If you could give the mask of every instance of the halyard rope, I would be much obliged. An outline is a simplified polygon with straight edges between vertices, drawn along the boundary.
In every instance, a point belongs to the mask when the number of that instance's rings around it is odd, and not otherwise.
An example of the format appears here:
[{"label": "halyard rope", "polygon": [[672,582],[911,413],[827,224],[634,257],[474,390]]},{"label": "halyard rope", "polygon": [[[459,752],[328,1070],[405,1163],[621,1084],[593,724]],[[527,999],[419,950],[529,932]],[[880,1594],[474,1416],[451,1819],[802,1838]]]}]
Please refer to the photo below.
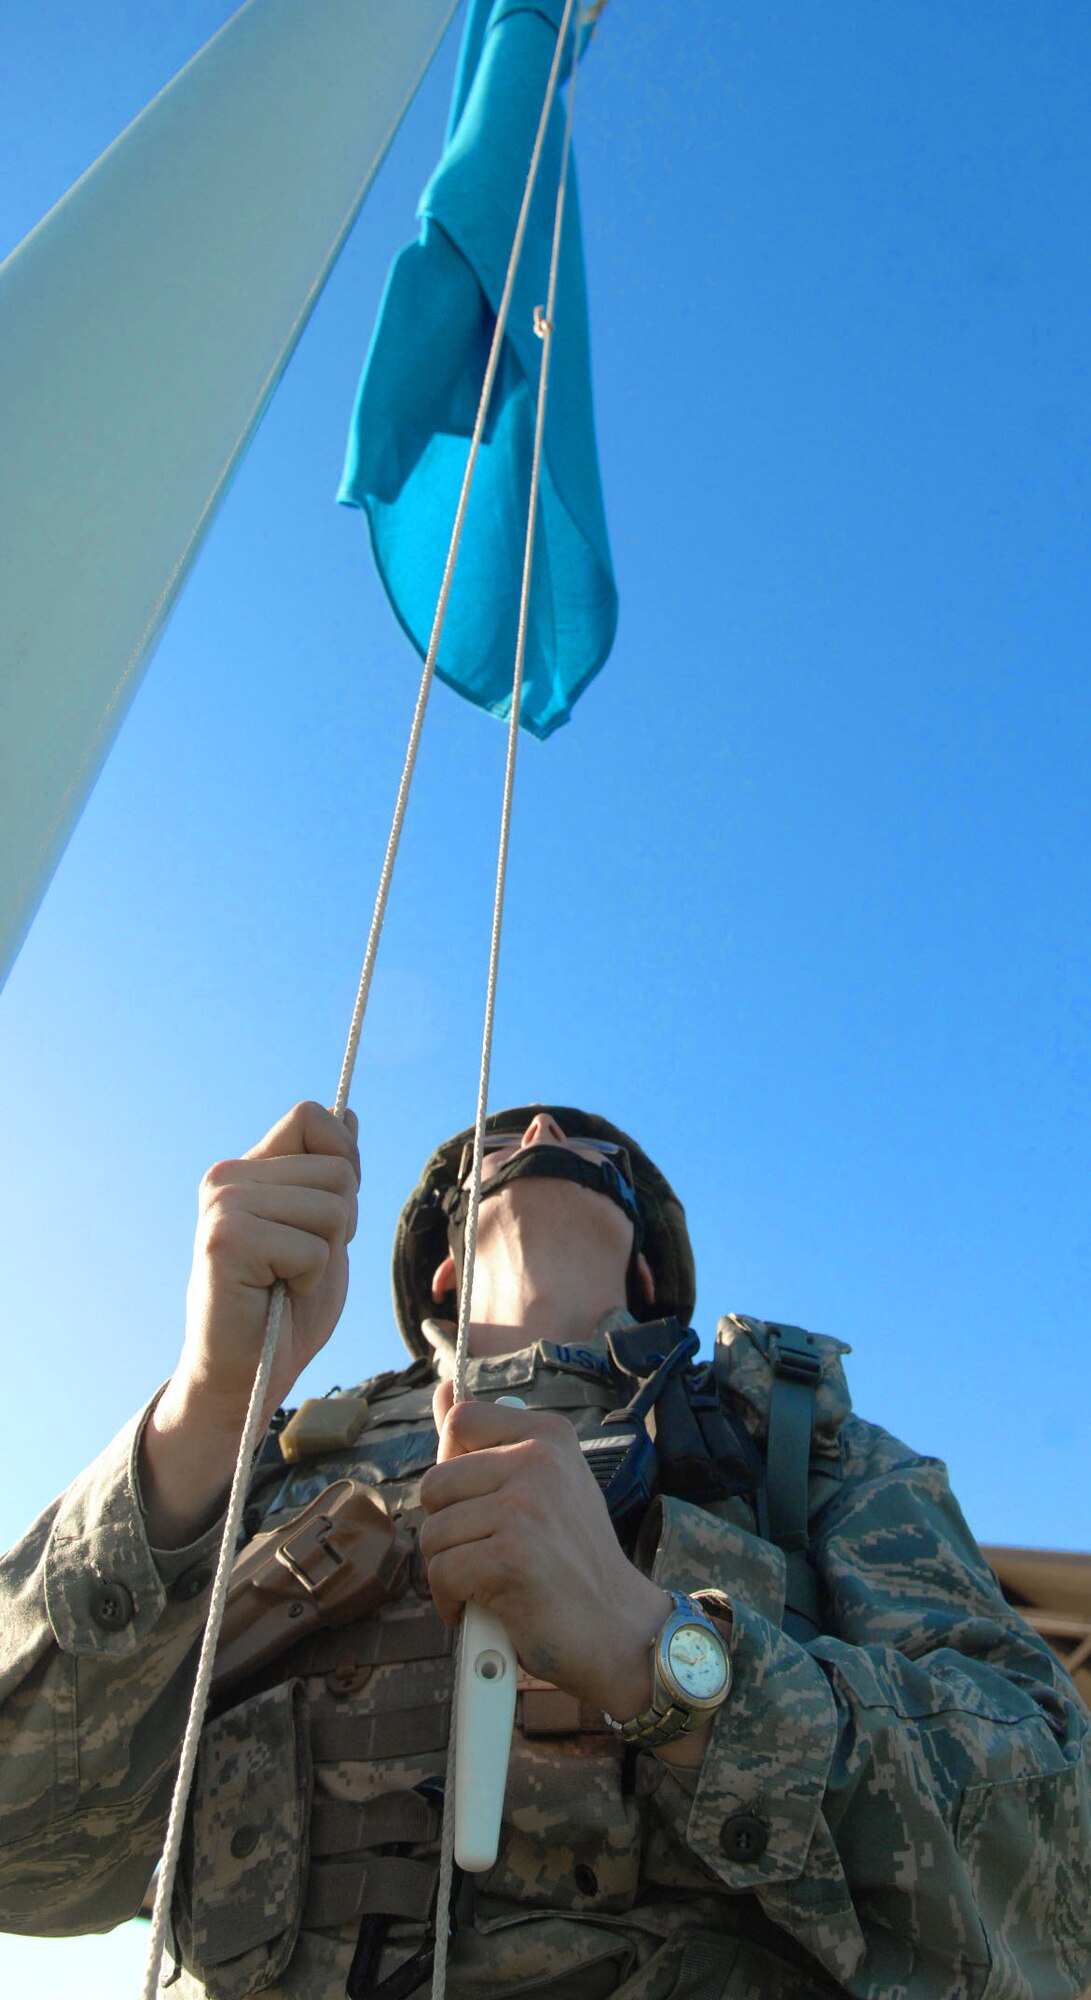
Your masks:
[{"label": "halyard rope", "polygon": [[[560,65],[576,0],[567,0],[557,39],[498,310],[386,849],[333,1111],[344,1118],[431,685],[455,571],[478,454],[486,422]],[[152,1915],[141,2000],[156,1999],[184,1824],[253,1458],[259,1443],[262,1415],[282,1320],[286,1286],[279,1280],[271,1290],[264,1337],[234,1470],[199,1661],[175,1779]],[[577,63],[574,56],[559,182],[545,324],[536,320],[543,339],[528,522],[516,653],[467,1240],[454,1377],[460,1400],[465,1386],[465,1348],[479,1198],[483,1133],[548,375],[555,285],[571,133]],[[453,1781],[455,1746],[452,1728],[436,1913],[437,1918],[435,2000],[442,2000],[446,1983],[447,1908],[453,1855]]]},{"label": "halyard rope", "polygon": [[[469,1329],[495,1006],[533,560],[560,247],[563,223],[578,63],[578,16],[554,220],[547,300],[544,314],[536,311],[535,324],[542,341],[535,428],[503,796],[480,1071],[453,1376],[453,1402],[465,1401]],[[455,1821],[455,1799],[458,1782],[457,1700],[451,1702],[439,1870],[435,1909],[435,1949],[431,2000],[445,2000]],[[461,1622],[456,1631],[453,1666],[456,1689],[461,1666],[464,1628]],[[568,0],[558,35],[556,64],[563,50],[574,0]]]}]

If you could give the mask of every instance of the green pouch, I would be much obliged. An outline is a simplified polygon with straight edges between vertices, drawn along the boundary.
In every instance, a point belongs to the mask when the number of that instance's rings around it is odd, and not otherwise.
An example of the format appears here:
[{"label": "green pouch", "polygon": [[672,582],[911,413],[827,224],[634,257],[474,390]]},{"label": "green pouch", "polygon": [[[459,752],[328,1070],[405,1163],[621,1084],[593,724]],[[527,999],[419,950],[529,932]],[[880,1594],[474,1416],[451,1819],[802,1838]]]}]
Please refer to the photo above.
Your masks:
[{"label": "green pouch", "polygon": [[202,1982],[209,2000],[241,2000],[268,1987],[286,1971],[299,1934],[309,1861],[309,1830],[313,1780],[302,1684],[296,1679],[246,1700],[208,1723],[202,1735],[172,1921],[178,1950],[187,1971]]}]

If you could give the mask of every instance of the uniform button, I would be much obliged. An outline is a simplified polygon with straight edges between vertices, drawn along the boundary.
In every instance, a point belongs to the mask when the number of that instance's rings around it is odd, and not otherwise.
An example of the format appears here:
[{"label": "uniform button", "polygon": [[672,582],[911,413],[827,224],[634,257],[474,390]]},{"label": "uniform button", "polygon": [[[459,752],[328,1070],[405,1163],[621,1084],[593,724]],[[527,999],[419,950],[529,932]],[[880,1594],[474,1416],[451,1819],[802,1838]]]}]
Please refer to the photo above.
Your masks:
[{"label": "uniform button", "polygon": [[211,1581],[212,1571],[210,1567],[204,1564],[197,1564],[181,1573],[176,1579],[171,1590],[171,1594],[175,1600],[184,1602],[194,1599],[203,1593]]},{"label": "uniform button", "polygon": [[720,1832],[721,1845],[728,1858],[735,1862],[743,1864],[754,1864],[760,1859],[768,1844],[768,1830],[764,1822],[754,1814],[744,1812],[731,1815],[723,1822]]},{"label": "uniform button", "polygon": [[239,1859],[249,1856],[257,1847],[260,1836],[259,1829],[252,1825],[243,1825],[236,1830],[231,1839],[230,1848],[232,1856]]},{"label": "uniform button", "polygon": [[98,1585],[93,1594],[90,1607],[92,1618],[102,1628],[109,1631],[118,1630],[126,1626],[134,1617],[134,1606],[132,1596],[124,1586],[115,1582],[103,1582]]},{"label": "uniform button", "polygon": [[577,1864],[574,1869],[574,1877],[577,1888],[582,1895],[590,1897],[595,1895],[598,1890],[598,1881],[594,1869],[587,1864],[582,1862]]}]

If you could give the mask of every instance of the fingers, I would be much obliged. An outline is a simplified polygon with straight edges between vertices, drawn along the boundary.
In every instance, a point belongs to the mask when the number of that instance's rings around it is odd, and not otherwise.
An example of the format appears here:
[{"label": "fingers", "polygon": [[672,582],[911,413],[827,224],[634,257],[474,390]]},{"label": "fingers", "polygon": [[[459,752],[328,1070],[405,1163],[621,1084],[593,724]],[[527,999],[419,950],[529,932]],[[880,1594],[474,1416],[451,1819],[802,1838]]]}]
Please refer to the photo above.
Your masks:
[{"label": "fingers", "polygon": [[344,1158],[353,1162],[359,1179],[358,1129],[355,1114],[347,1112],[344,1124],[330,1111],[313,1101],[304,1101],[292,1108],[244,1157],[253,1161],[294,1154],[318,1154]]},{"label": "fingers", "polygon": [[292,1159],[260,1163],[228,1161],[211,1170],[202,1186],[199,1242],[212,1268],[243,1285],[265,1286],[283,1277],[298,1297],[306,1296],[321,1280],[332,1254],[341,1252],[354,1235],[358,1219],[354,1168],[343,1158],[297,1156]]},{"label": "fingers", "polygon": [[236,1267],[242,1282],[263,1290],[279,1280],[284,1281],[293,1297],[305,1300],[321,1283],[330,1261],[330,1244],[320,1234],[252,1217],[247,1236],[245,1262],[238,1257]]},{"label": "fingers", "polygon": [[429,1468],[422,1478],[420,1491],[421,1503],[429,1515],[450,1508],[458,1503],[498,1491],[518,1469],[515,1460],[521,1455],[511,1450],[496,1449],[458,1456]]},{"label": "fingers", "polygon": [[428,1573],[429,1587],[436,1610],[445,1626],[451,1628],[457,1625],[464,1605],[472,1599],[486,1609],[494,1608],[506,1574],[505,1566],[494,1559],[495,1537],[486,1538],[451,1547],[430,1559]]},{"label": "fingers", "polygon": [[420,1532],[420,1549],[427,1562],[428,1586],[439,1615],[447,1626],[456,1624],[464,1604],[471,1599],[487,1609],[498,1609],[501,1597],[526,1579],[528,1538],[521,1530],[506,1494],[492,1493],[448,1507],[425,1521]]},{"label": "fingers", "polygon": [[439,1454],[440,1461],[451,1454],[444,1451],[443,1440],[444,1422],[453,1402],[454,1391],[453,1382],[449,1379],[438,1381],[433,1394],[433,1419],[437,1435],[440,1439]]},{"label": "fingers", "polygon": [[419,1536],[421,1553],[430,1564],[446,1550],[490,1538],[503,1523],[502,1511],[492,1493],[480,1498],[468,1499],[458,1504],[444,1507],[440,1513],[432,1516],[422,1524]]},{"label": "fingers", "polygon": [[561,1448],[574,1442],[575,1434],[571,1422],[555,1413],[474,1400],[453,1404],[451,1383],[439,1384],[433,1399],[433,1411],[440,1436],[439,1458],[441,1462],[461,1454],[535,1438],[552,1441]]},{"label": "fingers", "polygon": [[355,1203],[358,1191],[358,1178],[354,1164],[343,1156],[297,1154],[256,1160],[244,1155],[241,1159],[216,1162],[208,1171],[202,1182],[202,1200],[221,1190],[232,1187],[247,1188],[283,1188],[302,1187],[325,1191]]},{"label": "fingers", "polygon": [[254,1219],[292,1227],[322,1237],[330,1247],[351,1241],[355,1233],[357,1221],[357,1206],[354,1198],[346,1198],[336,1192],[305,1187],[269,1187],[258,1184],[251,1184],[239,1192],[239,1201],[245,1204],[245,1214]]}]

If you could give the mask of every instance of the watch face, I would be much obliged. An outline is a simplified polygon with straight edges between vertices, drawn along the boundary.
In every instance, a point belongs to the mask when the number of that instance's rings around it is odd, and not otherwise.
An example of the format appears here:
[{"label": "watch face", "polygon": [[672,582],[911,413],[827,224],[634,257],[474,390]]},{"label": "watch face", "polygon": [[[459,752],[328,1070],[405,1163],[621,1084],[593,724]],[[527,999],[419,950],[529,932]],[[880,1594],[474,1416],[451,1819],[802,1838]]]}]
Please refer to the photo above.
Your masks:
[{"label": "watch face", "polygon": [[714,1701],[723,1690],[727,1674],[726,1652],[723,1643],[716,1634],[702,1625],[684,1623],[671,1635],[666,1650],[666,1663],[683,1696],[694,1701]]}]

